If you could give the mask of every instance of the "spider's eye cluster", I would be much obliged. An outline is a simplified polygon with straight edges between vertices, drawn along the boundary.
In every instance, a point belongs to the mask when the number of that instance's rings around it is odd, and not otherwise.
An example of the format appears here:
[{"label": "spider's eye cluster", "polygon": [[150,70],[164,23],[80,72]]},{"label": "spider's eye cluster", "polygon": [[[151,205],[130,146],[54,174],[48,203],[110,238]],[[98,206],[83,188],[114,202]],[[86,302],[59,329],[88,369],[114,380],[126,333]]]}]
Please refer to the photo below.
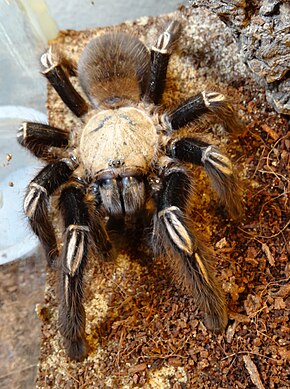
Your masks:
[{"label": "spider's eye cluster", "polygon": [[108,166],[116,168],[118,168],[124,165],[125,163],[124,158],[120,159],[114,160],[109,160],[108,162]]}]

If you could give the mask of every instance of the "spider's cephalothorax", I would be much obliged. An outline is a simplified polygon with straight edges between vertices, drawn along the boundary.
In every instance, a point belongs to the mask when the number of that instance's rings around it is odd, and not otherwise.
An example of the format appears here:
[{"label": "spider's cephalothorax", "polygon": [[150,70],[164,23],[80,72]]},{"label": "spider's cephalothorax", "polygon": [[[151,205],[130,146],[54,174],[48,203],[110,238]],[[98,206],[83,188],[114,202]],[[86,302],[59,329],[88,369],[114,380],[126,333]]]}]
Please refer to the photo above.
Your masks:
[{"label": "spider's cephalothorax", "polygon": [[[149,51],[138,39],[122,33],[108,33],[94,39],[86,47],[79,61],[78,77],[86,98],[79,94],[70,82],[68,75],[68,61],[61,61],[59,55],[50,50],[42,56],[43,73],[72,112],[86,123],[79,132],[68,133],[62,129],[43,124],[30,122],[23,123],[18,133],[18,141],[36,156],[45,160],[47,164],[30,183],[24,202],[24,209],[33,230],[39,238],[46,252],[49,265],[53,263],[58,254],[57,240],[52,220],[50,197],[55,193],[58,197],[58,207],[63,219],[65,231],[60,267],[60,300],[59,323],[67,353],[72,359],[81,360],[87,353],[85,334],[85,313],[83,305],[82,281],[89,250],[92,244],[99,257],[107,256],[112,247],[110,229],[112,225],[125,226],[129,221],[137,220],[144,224],[144,231],[151,231],[152,236],[150,241],[156,255],[162,252],[175,279],[181,286],[196,298],[197,303],[206,315],[206,326],[215,331],[222,331],[227,323],[225,298],[213,274],[211,254],[198,240],[189,220],[188,210],[193,188],[189,166],[194,165],[203,166],[221,200],[232,216],[238,216],[241,208],[237,183],[230,160],[219,148],[191,134],[188,124],[195,123],[205,115],[214,118],[231,131],[235,131],[239,124],[235,117],[232,107],[221,93],[204,91],[191,97],[172,110],[162,113],[162,106],[156,107],[160,103],[164,89],[168,62],[181,32],[180,24],[174,19],[159,37],[155,46]],[[183,136],[178,135],[181,127]],[[92,107],[89,111],[89,101]]]}]

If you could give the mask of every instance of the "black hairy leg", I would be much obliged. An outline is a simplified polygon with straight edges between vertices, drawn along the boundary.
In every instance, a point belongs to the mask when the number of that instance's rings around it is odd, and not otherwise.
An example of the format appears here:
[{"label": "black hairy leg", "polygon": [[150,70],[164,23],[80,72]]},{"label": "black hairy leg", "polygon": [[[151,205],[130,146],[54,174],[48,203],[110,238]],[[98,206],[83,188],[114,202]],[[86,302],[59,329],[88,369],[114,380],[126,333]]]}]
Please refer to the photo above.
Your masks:
[{"label": "black hairy leg", "polygon": [[191,189],[190,177],[183,168],[175,167],[171,167],[166,171],[163,183],[163,187],[159,194],[159,198],[157,206],[157,214],[154,221],[154,234],[157,240],[153,246],[163,249],[166,254],[165,257],[175,279],[181,286],[185,290],[194,297],[197,304],[206,315],[205,323],[208,328],[216,332],[220,332],[224,330],[227,324],[227,316],[225,298],[223,292],[214,275],[211,255],[198,240],[193,231],[186,216],[186,208]]},{"label": "black hairy leg", "polygon": [[57,55],[55,55],[55,59],[51,47],[47,52],[42,55],[41,60],[44,69],[42,73],[48,80],[53,87],[61,98],[67,107],[78,117],[83,116],[88,110],[88,106],[84,98],[80,95],[72,84],[65,68],[58,60]]},{"label": "black hairy leg", "polygon": [[38,158],[41,158],[53,163],[53,153],[50,152],[50,147],[64,148],[68,145],[69,139],[69,133],[59,128],[56,128],[46,124],[31,122],[24,122],[19,129],[17,135],[17,139],[20,144],[28,149],[33,154]]},{"label": "black hairy leg", "polygon": [[220,122],[228,132],[239,133],[242,127],[230,102],[225,97],[225,96],[217,92],[210,91],[208,92],[204,91],[191,97],[169,113],[168,120],[173,130],[177,130],[182,127],[191,122],[193,122],[205,115],[214,117],[214,120]]},{"label": "black hairy leg", "polygon": [[49,266],[52,265],[54,260],[58,253],[56,239],[53,226],[48,212],[49,198],[55,190],[68,180],[73,170],[70,164],[64,161],[59,161],[45,166],[31,182],[28,188],[24,203],[24,211],[28,218],[33,231],[39,238],[45,250]]},{"label": "black hairy leg", "polygon": [[230,160],[219,148],[215,146],[192,137],[183,137],[185,138],[176,139],[168,144],[167,149],[167,155],[180,161],[203,166],[207,173],[215,190],[229,213],[233,217],[238,217],[242,212],[242,208],[240,192],[237,179],[234,173],[232,164]]},{"label": "black hairy leg", "polygon": [[156,45],[151,48],[151,71],[147,90],[146,95],[146,99],[153,103],[157,105],[161,100],[164,91],[166,79],[167,70],[169,59],[176,45],[181,32],[181,28],[180,23],[176,20],[172,20],[166,29],[158,38]]},{"label": "black hairy leg", "polygon": [[64,346],[69,357],[76,360],[81,360],[87,356],[87,345],[85,337],[85,310],[83,304],[83,273],[87,260],[88,253],[89,225],[89,216],[87,207],[85,203],[83,191],[74,183],[63,189],[59,202],[60,209],[64,220],[65,232],[64,243],[60,273],[60,299],[59,322],[59,328],[64,340]]}]

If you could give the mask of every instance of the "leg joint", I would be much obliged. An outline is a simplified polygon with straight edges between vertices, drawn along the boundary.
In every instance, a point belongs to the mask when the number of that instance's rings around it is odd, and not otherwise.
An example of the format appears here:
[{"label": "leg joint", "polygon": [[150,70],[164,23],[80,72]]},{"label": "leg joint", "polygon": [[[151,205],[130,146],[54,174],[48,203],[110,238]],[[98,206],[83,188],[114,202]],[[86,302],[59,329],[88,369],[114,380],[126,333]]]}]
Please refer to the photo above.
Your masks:
[{"label": "leg joint", "polygon": [[76,275],[84,261],[86,260],[88,248],[88,237],[89,227],[87,226],[70,225],[67,229],[67,241],[65,253],[65,266],[68,272],[69,276],[73,277]]},{"label": "leg joint", "polygon": [[23,207],[25,213],[29,219],[32,219],[36,211],[37,207],[39,207],[41,200],[47,199],[48,195],[47,190],[42,186],[34,182],[32,182],[29,187],[28,193],[27,194],[25,198]]},{"label": "leg joint", "polygon": [[221,172],[226,175],[232,175],[233,173],[233,169],[232,164],[229,158],[220,151],[217,147],[211,145],[204,149],[203,148],[201,161],[205,166],[207,162],[211,164],[213,167]]},{"label": "leg joint", "polygon": [[166,229],[169,238],[172,242],[175,248],[180,250],[188,255],[192,255],[193,251],[193,244],[192,239],[189,233],[187,228],[184,224],[182,220],[182,212],[177,206],[173,206],[159,211],[158,216],[164,225]]}]

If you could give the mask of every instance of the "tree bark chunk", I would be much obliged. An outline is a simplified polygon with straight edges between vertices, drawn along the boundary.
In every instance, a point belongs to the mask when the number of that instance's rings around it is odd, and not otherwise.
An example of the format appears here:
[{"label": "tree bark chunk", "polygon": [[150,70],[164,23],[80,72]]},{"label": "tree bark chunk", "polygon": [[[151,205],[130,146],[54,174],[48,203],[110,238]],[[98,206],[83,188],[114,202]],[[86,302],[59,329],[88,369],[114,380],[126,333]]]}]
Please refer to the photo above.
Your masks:
[{"label": "tree bark chunk", "polygon": [[286,0],[265,0],[261,1],[239,0],[216,1],[208,0],[194,0],[191,2],[193,7],[201,7],[206,8],[215,13],[230,29],[239,46],[242,55],[245,62],[251,70],[254,79],[265,89],[268,102],[274,107],[277,112],[290,115],[290,3]]}]

